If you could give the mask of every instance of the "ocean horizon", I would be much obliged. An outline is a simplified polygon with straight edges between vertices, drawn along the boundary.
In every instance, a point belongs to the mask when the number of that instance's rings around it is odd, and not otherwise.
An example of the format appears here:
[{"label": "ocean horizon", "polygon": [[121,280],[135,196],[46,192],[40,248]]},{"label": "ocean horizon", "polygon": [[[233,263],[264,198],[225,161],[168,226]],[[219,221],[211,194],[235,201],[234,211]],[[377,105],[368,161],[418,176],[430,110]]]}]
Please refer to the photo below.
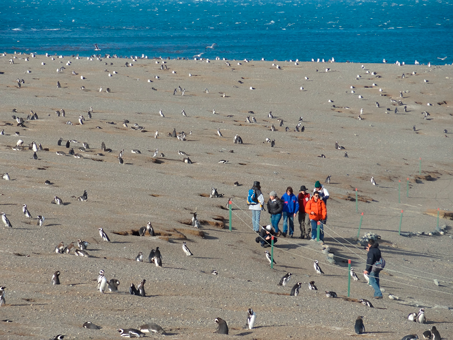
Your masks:
[{"label": "ocean horizon", "polygon": [[[339,62],[382,63],[384,58],[389,64],[397,61],[413,64],[417,61],[421,64],[451,64],[453,60],[453,3],[446,1],[422,1],[404,0],[397,3],[382,1],[323,0],[317,1],[254,1],[248,0],[226,1],[205,1],[91,0],[36,1],[12,0],[0,10],[3,25],[0,29],[0,51],[10,53],[14,52],[89,56],[95,54],[105,55],[183,58],[192,58],[199,55],[205,58],[288,60],[310,61],[314,59],[334,59]],[[100,51],[94,51],[94,44],[98,44]]]}]

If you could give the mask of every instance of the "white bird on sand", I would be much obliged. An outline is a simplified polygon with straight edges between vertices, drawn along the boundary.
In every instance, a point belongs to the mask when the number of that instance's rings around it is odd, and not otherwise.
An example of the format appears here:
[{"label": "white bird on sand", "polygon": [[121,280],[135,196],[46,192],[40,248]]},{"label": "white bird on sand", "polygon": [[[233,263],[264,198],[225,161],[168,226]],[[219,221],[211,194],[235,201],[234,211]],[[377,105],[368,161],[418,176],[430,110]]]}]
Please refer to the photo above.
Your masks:
[{"label": "white bird on sand", "polygon": [[370,180],[373,186],[374,185],[375,187],[376,183],[374,179],[374,177],[371,177],[371,180]]},{"label": "white bird on sand", "polygon": [[220,129],[217,129],[217,133],[219,137],[223,137],[222,132],[221,134]]}]

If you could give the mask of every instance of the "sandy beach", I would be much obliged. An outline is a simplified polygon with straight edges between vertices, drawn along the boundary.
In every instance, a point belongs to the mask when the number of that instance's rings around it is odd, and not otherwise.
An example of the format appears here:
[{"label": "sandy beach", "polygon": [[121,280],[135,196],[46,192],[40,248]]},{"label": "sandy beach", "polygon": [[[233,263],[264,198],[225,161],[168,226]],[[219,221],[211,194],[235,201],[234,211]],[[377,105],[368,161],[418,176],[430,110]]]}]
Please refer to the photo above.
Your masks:
[{"label": "sandy beach", "polygon": [[[354,320],[363,315],[367,339],[399,339],[408,334],[419,334],[435,325],[445,340],[453,334],[452,224],[453,184],[453,66],[256,61],[132,59],[11,54],[1,54],[0,59],[0,131],[0,174],[8,173],[11,180],[1,180],[0,205],[13,227],[0,227],[0,286],[6,286],[5,304],[0,307],[1,317],[0,330],[1,339],[52,339],[59,333],[67,339],[119,339],[118,328],[135,328],[152,321],[163,327],[169,339],[214,339],[226,337],[214,333],[216,316],[227,321],[231,335],[247,339],[347,339],[354,335]],[[329,263],[321,245],[304,239],[280,237],[274,251],[276,264],[272,270],[253,232],[246,198],[253,181],[260,181],[265,200],[273,189],[280,197],[290,185],[297,191],[302,184],[311,190],[318,179],[329,191],[328,222],[325,228],[325,244],[335,256],[336,264]],[[362,212],[361,236],[370,231],[381,236],[380,247],[388,265],[381,275],[384,299],[373,300],[373,291],[361,274],[365,267],[366,251],[356,241]],[[80,239],[88,241],[88,258],[55,253],[54,249],[61,241],[66,246]],[[108,280],[114,278],[120,280],[119,293],[99,293],[96,280],[102,268]],[[146,262],[151,249],[159,247],[163,257],[162,269]],[[146,278],[146,297],[128,295],[130,283],[137,284]],[[428,324],[407,321],[407,315],[424,307]],[[158,236],[132,236],[150,220]],[[348,258],[361,279],[352,283],[348,300]],[[248,307],[257,313],[255,329],[244,329]],[[199,230],[190,226],[191,213],[196,211],[203,226]],[[294,274],[286,288],[276,285],[286,272]],[[303,282],[300,296],[289,296],[292,285]],[[232,198],[232,232],[229,231],[227,201]],[[439,223],[443,234],[427,235],[437,229],[436,209],[442,211]],[[101,326],[100,331],[81,328],[87,320]],[[60,270],[61,285],[50,284],[53,272]],[[30,145],[33,141],[42,146],[35,161]],[[102,242],[97,228],[103,228],[113,242]],[[316,275],[312,261],[318,260],[326,275]],[[194,255],[187,258],[180,246],[185,241]],[[185,142],[170,136],[173,130],[186,135]],[[269,224],[269,213],[261,212],[261,225]],[[376,308],[368,308],[356,300],[369,299]],[[328,299],[323,291],[336,291],[338,299]],[[194,164],[186,164],[178,151],[184,151]],[[212,187],[217,189],[221,198],[208,198]],[[27,204],[32,220],[22,214],[22,204]],[[308,291],[309,281],[315,281],[319,291]],[[43,226],[37,226],[37,214],[46,217]],[[134,261],[139,251],[144,253],[144,263]],[[36,120],[26,120],[31,110],[40,117]],[[64,205],[52,204],[55,195],[63,199]],[[234,135],[240,135],[244,144],[233,144]],[[87,189],[88,201],[76,200]],[[71,147],[81,158],[68,155]],[[12,116],[24,118],[23,127]],[[255,117],[256,123],[246,123],[247,117]],[[356,212],[355,189],[360,200]],[[102,141],[111,152],[101,151]],[[117,162],[122,149],[124,164]],[[13,150],[20,138],[23,147]],[[397,234],[403,210],[401,228],[402,236]],[[335,150],[335,141],[345,149]],[[265,139],[275,140],[274,148]],[[65,117],[55,114],[64,109]],[[391,293],[400,300],[388,299]],[[301,236],[296,224],[295,236]]]}]

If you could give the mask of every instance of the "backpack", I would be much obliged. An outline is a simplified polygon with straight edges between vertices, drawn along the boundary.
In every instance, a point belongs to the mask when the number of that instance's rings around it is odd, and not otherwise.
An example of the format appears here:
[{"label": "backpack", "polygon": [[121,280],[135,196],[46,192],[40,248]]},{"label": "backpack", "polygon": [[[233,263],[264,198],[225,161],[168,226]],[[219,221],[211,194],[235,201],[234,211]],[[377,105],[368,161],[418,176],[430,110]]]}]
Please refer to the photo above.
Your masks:
[{"label": "backpack", "polygon": [[380,259],[373,264],[372,269],[373,272],[377,272],[378,273],[384,269],[386,264],[385,259],[381,257]]},{"label": "backpack", "polygon": [[247,200],[247,204],[250,205],[254,205],[259,203],[257,198],[256,196],[256,192],[253,188],[249,190]]}]

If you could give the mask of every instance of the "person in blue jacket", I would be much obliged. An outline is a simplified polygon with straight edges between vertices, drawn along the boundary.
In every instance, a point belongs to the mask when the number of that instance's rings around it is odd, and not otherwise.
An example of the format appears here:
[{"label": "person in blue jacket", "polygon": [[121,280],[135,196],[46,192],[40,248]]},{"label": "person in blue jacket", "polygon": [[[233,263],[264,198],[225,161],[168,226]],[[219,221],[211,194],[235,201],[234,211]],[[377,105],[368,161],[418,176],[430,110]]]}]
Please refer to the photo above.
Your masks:
[{"label": "person in blue jacket", "polygon": [[283,231],[282,235],[285,237],[287,236],[288,228],[289,223],[289,235],[292,239],[294,230],[294,218],[296,217],[299,207],[298,199],[293,193],[292,187],[288,187],[285,194],[281,198],[283,205]]}]

